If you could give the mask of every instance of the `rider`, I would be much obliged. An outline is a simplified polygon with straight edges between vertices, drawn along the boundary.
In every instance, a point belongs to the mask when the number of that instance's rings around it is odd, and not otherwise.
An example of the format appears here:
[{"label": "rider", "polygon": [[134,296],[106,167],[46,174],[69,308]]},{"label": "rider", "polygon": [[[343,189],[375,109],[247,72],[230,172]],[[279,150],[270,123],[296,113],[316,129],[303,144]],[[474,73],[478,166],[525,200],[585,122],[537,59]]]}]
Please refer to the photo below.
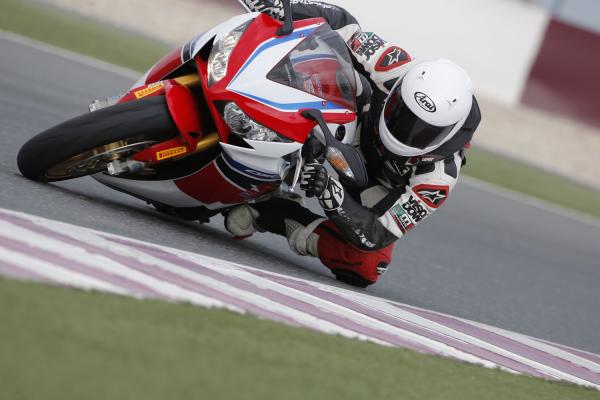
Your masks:
[{"label": "rider", "polygon": [[[320,163],[304,165],[300,185],[308,197],[316,196],[328,219],[309,211],[297,202],[284,197],[274,198],[266,202],[236,207],[226,215],[225,224],[228,231],[238,237],[248,236],[257,231],[267,231],[286,236],[291,247],[297,254],[316,256],[341,280],[360,286],[375,283],[391,262],[393,243],[442,205],[457,182],[459,171],[465,163],[464,154],[481,119],[479,107],[474,97],[471,80],[462,68],[445,59],[415,62],[405,50],[382,39],[372,32],[363,32],[354,17],[341,7],[314,0],[292,0],[294,19],[322,17],[348,44],[358,79],[359,131],[360,141],[359,148],[364,156],[370,180],[368,187],[359,191],[345,185],[330,175]],[[241,0],[250,11],[263,12],[280,19],[284,16],[281,0]]]}]

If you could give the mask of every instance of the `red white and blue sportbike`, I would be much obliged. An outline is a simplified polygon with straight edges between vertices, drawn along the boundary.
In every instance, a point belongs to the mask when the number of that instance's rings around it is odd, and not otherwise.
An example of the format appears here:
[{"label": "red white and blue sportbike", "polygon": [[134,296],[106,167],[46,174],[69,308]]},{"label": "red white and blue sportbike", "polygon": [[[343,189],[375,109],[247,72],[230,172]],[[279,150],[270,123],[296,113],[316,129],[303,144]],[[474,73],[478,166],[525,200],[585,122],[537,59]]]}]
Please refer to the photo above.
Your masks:
[{"label": "red white and blue sportbike", "polygon": [[186,218],[203,221],[235,205],[267,198],[277,191],[293,191],[306,158],[315,152],[306,150],[309,144],[321,143],[327,160],[349,183],[366,184],[366,172],[359,154],[351,147],[356,129],[355,75],[346,45],[322,18],[292,22],[291,10],[287,1],[284,24],[263,14],[253,13],[235,17],[196,38],[162,59],[122,97],[92,102],[90,112],[44,131],[27,142],[18,153],[18,166],[24,177],[49,182],[91,175],[101,183],[149,202],[158,208]]}]

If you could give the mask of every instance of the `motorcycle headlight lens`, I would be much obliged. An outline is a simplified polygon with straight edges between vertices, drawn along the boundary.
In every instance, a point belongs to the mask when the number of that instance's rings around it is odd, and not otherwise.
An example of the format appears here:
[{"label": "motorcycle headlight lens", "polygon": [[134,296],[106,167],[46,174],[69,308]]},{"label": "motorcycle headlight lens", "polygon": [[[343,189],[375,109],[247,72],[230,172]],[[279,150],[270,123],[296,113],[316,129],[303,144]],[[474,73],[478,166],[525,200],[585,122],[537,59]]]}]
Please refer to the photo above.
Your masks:
[{"label": "motorcycle headlight lens", "polygon": [[225,121],[231,130],[236,134],[241,137],[249,140],[288,143],[292,141],[277,134],[277,133],[253,120],[242,110],[235,103],[231,102],[225,106],[224,113],[224,117]]},{"label": "motorcycle headlight lens", "polygon": [[252,19],[230,32],[225,36],[215,42],[208,61],[208,85],[211,86],[226,77],[228,64],[232,53],[246,29],[252,21]]}]

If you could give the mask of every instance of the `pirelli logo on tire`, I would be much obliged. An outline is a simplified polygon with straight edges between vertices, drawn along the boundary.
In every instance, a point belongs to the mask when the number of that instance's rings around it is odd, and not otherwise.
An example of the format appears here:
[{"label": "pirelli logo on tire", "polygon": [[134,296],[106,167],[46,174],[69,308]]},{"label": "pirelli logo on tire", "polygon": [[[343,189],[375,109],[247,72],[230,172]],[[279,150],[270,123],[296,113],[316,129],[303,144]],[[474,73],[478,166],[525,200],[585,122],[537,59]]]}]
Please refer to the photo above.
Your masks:
[{"label": "pirelli logo on tire", "polygon": [[172,158],[187,153],[187,151],[186,147],[175,147],[177,148],[173,148],[157,152],[156,155],[157,160],[160,161],[166,159]]}]

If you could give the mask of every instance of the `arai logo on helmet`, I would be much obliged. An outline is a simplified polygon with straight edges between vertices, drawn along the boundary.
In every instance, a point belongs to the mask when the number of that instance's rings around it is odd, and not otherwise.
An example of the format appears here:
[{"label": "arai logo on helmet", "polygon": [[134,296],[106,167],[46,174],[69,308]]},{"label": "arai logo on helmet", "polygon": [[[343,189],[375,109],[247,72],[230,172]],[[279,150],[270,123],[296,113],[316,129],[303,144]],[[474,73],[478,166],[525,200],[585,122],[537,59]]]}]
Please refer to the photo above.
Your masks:
[{"label": "arai logo on helmet", "polygon": [[425,111],[430,112],[432,113],[436,111],[436,107],[434,102],[425,94],[421,92],[416,92],[414,96],[416,100],[420,107],[424,109]]}]

